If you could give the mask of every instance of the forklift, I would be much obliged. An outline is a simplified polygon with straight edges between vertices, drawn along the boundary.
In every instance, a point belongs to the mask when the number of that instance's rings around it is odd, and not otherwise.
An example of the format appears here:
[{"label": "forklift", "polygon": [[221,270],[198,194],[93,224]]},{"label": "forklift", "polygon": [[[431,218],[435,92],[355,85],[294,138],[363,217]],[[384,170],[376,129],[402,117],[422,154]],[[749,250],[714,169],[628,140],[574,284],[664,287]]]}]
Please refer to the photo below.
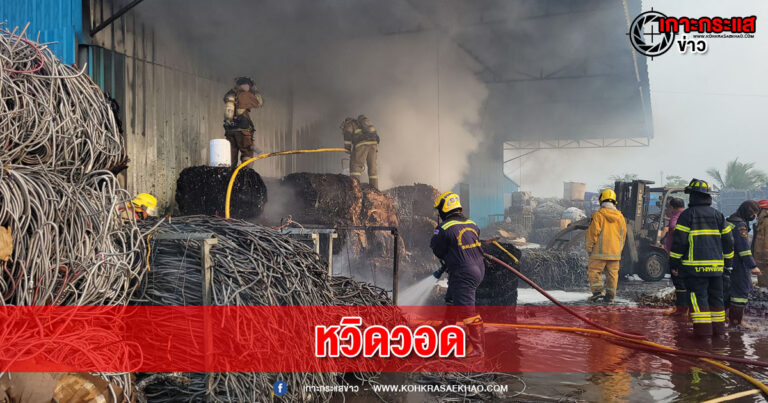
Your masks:
[{"label": "forklift", "polygon": [[[622,255],[620,276],[625,277],[636,273],[644,281],[658,281],[664,278],[668,270],[668,256],[664,248],[662,236],[662,231],[665,226],[665,217],[664,210],[668,203],[669,198],[676,194],[683,195],[684,187],[649,187],[655,182],[646,180],[634,180],[630,182],[616,181],[614,190],[617,196],[617,207],[624,215],[627,225],[627,238]],[[572,223],[562,230],[547,244],[546,249],[553,250],[566,250],[583,245],[585,234],[591,221],[591,217]]]}]

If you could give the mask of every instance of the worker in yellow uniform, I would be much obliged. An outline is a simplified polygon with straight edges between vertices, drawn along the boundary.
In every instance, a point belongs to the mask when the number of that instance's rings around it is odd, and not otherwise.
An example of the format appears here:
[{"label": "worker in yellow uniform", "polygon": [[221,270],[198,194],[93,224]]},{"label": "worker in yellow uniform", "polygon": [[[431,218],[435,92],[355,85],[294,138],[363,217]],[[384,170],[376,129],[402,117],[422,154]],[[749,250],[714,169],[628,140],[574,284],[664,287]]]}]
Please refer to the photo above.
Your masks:
[{"label": "worker in yellow uniform", "polygon": [[[368,172],[369,183],[373,188],[378,189],[377,155],[380,139],[376,129],[365,115],[359,115],[358,118],[349,124],[351,132],[349,139],[351,142],[350,176],[359,181],[360,181],[363,169],[367,166]],[[345,149],[346,147],[347,136],[345,133]]]},{"label": "worker in yellow uniform", "polygon": [[139,193],[130,203],[126,203],[125,207],[121,208],[121,214],[124,220],[129,220],[131,216],[137,221],[141,221],[147,219],[147,218],[156,216],[157,200],[154,196],[148,193]]},{"label": "worker in yellow uniform", "polygon": [[238,77],[235,82],[235,87],[227,92],[224,97],[225,109],[225,119],[224,126],[226,139],[230,142],[231,166],[238,166],[238,155],[241,163],[253,157],[255,153],[262,153],[253,143],[253,135],[255,128],[249,114],[250,110],[262,107],[264,103],[263,99],[259,92],[255,89],[253,81],[247,77]]},{"label": "worker in yellow uniform", "polygon": [[[605,189],[600,195],[599,199],[601,208],[593,214],[589,227],[586,234],[585,247],[589,255],[588,272],[588,280],[593,294],[588,300],[592,302],[602,301],[608,303],[613,302],[616,294],[622,252],[625,242],[627,230],[625,218],[617,208],[616,194],[613,190]],[[605,288],[601,274],[605,271],[607,282]]]}]

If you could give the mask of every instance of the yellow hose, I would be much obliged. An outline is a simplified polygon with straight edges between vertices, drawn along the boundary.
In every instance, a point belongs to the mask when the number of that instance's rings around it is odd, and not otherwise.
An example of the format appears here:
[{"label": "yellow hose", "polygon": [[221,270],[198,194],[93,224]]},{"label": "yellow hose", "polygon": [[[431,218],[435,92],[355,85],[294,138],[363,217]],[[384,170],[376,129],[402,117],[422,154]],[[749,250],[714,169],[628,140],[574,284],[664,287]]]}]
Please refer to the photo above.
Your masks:
[{"label": "yellow hose", "polygon": [[493,241],[492,243],[504,252],[516,262],[514,263],[519,263],[519,261],[516,257],[503,247],[496,241]]},{"label": "yellow hose", "polygon": [[230,200],[233,187],[236,177],[240,170],[252,162],[270,157],[277,156],[296,154],[298,154],[328,152],[348,152],[348,150],[341,148],[320,148],[322,149],[302,150],[293,150],[269,153],[260,155],[249,159],[238,166],[234,171],[230,179],[227,189],[225,201],[225,218],[230,218]]},{"label": "yellow hose", "polygon": [[[561,331],[577,333],[588,333],[611,337],[625,341],[646,345],[669,350],[676,350],[675,348],[644,340],[639,340],[618,336],[608,332],[600,330],[560,326],[541,325],[519,324],[495,323],[486,323],[487,326],[492,326],[531,329],[557,331]],[[706,358],[698,358],[698,359],[739,376],[756,386],[761,391],[768,396],[768,386],[756,379],[740,371],[730,367],[720,362]]]},{"label": "yellow hose", "polygon": [[702,402],[703,403],[719,403],[729,401],[759,393],[762,392],[758,389],[753,389],[741,392],[740,392],[725,396],[709,400]]}]

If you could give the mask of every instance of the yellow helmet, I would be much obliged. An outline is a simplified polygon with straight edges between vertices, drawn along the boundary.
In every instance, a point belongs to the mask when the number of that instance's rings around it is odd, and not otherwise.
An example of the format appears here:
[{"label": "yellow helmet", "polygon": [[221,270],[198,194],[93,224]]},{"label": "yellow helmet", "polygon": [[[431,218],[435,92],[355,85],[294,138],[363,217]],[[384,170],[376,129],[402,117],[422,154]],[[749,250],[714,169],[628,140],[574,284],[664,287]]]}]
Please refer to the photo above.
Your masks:
[{"label": "yellow helmet", "polygon": [[156,216],[157,199],[153,195],[146,193],[139,193],[132,201],[133,205],[138,208],[139,208],[145,212],[150,216]]},{"label": "yellow helmet", "polygon": [[601,204],[605,201],[609,201],[614,203],[615,205],[617,202],[617,197],[616,193],[612,190],[610,189],[606,189],[601,192],[599,200]]},{"label": "yellow helmet", "polygon": [[443,193],[435,200],[434,207],[438,210],[443,213],[447,213],[453,210],[457,209],[462,208],[459,197],[456,193],[449,191]]}]

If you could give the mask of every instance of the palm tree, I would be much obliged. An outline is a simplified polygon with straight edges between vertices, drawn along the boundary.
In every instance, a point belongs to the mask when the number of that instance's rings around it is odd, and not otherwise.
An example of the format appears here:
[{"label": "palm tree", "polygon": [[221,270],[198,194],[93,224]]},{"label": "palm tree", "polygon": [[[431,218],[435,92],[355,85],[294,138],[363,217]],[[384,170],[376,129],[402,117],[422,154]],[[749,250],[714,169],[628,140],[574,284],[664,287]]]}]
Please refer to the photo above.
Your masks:
[{"label": "palm tree", "polygon": [[720,189],[753,190],[760,189],[768,183],[768,175],[762,171],[754,168],[755,162],[742,163],[736,159],[727,163],[724,176],[717,168],[710,168],[705,172],[714,179]]}]

